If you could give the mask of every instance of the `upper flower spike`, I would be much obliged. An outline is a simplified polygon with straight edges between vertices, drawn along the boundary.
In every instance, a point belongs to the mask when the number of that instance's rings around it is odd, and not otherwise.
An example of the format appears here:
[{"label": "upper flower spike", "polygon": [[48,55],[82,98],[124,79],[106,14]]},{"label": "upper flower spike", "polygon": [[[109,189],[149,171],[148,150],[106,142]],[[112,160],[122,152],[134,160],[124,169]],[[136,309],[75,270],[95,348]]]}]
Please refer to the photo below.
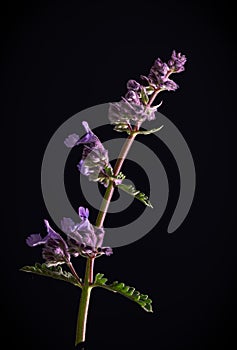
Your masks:
[{"label": "upper flower spike", "polygon": [[68,251],[68,247],[66,243],[60,235],[51,228],[47,220],[44,220],[47,230],[48,233],[43,239],[40,234],[33,234],[29,236],[26,240],[26,243],[31,247],[43,244],[44,246],[42,253],[43,257],[46,261],[46,265],[49,266],[56,266],[56,265],[70,262],[70,255]]},{"label": "upper flower spike", "polygon": [[141,76],[142,79],[147,82],[148,86],[144,86],[140,84],[135,80],[132,79],[127,82],[127,92],[120,102],[112,103],[110,104],[108,116],[111,123],[116,125],[115,130],[120,131],[126,131],[129,133],[131,129],[131,124],[135,124],[138,129],[145,120],[155,120],[155,112],[159,106],[151,106],[150,103],[149,95],[157,94],[157,92],[165,90],[174,91],[178,88],[178,85],[168,77],[173,73],[178,73],[184,70],[184,65],[186,61],[186,57],[180,53],[176,53],[174,49],[170,59],[167,64],[159,58],[156,59],[147,76]]},{"label": "upper flower spike", "polygon": [[173,50],[171,58],[168,62],[168,67],[172,69],[173,73],[178,73],[184,71],[184,66],[187,60],[185,56],[180,53],[176,53],[176,52],[177,51]]}]

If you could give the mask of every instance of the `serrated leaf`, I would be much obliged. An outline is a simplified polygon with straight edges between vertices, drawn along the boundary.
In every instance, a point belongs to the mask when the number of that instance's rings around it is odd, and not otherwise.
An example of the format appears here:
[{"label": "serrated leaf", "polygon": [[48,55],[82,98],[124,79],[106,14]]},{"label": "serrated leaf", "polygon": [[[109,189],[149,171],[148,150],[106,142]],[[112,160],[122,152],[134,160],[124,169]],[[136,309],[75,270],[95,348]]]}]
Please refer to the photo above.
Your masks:
[{"label": "serrated leaf", "polygon": [[20,269],[20,271],[33,273],[39,275],[50,277],[56,279],[62,280],[73,284],[74,285],[78,287],[81,287],[77,280],[70,272],[64,271],[63,271],[61,266],[53,266],[49,267],[45,264],[41,264],[37,263],[33,266],[25,266]]},{"label": "serrated leaf", "polygon": [[153,208],[153,207],[149,199],[145,194],[138,190],[133,187],[132,185],[120,184],[121,185],[117,185],[117,187],[130,195],[131,195],[142,202],[147,206]]},{"label": "serrated leaf", "polygon": [[136,131],[136,134],[148,135],[156,132],[161,130],[162,129],[164,125],[163,125],[158,128],[154,128],[150,130],[144,130],[142,131],[143,130]]},{"label": "serrated leaf", "polygon": [[121,172],[119,172],[119,173],[116,177],[116,179],[119,179],[123,180],[127,177]]},{"label": "serrated leaf", "polygon": [[108,279],[104,278],[104,274],[102,274],[98,273],[95,277],[95,282],[93,286],[94,287],[101,287],[113,292],[119,293],[120,294],[135,302],[142,307],[145,311],[149,312],[153,312],[152,309],[152,303],[151,299],[148,298],[148,296],[137,291],[136,291],[134,287],[127,286],[122,282],[114,281],[113,283],[109,284],[104,283],[104,280],[108,281],[106,280]]}]

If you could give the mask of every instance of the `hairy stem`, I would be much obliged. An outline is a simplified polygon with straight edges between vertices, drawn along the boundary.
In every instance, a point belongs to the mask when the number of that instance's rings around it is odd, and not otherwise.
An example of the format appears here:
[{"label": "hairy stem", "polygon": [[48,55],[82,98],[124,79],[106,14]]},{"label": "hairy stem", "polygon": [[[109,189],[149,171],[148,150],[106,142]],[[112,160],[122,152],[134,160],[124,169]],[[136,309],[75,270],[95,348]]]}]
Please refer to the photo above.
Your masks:
[{"label": "hairy stem", "polygon": [[[76,338],[76,345],[80,343],[85,341],[86,327],[88,312],[91,291],[93,282],[93,278],[94,258],[87,258],[85,277],[80,300],[78,316]],[[96,221],[96,227],[103,227],[104,221],[112,198],[114,190],[114,186],[113,181],[110,181],[105,193]],[[114,170],[114,174],[116,177],[119,173],[136,136],[136,133],[131,133],[126,140],[121,150],[115,165]],[[156,90],[151,97],[149,102],[147,106],[150,107],[160,90]]]},{"label": "hairy stem", "polygon": [[[109,205],[111,201],[114,190],[114,187],[113,182],[110,182],[109,186],[108,186],[103,199],[98,216],[97,215],[96,226],[99,227],[103,227],[103,225],[108,209]],[[131,134],[126,140],[121,150],[115,165],[114,170],[114,175],[116,176],[118,175],[129,151],[136,136],[135,134]]]},{"label": "hairy stem", "polygon": [[162,89],[158,89],[156,90],[155,90],[150,99],[147,105],[147,107],[150,107],[151,105],[154,101],[156,97],[161,90]]},{"label": "hairy stem", "polygon": [[92,288],[91,284],[93,283],[93,274],[94,258],[90,258],[88,257],[87,259],[85,275],[84,283],[81,294],[79,307],[77,324],[75,345],[85,341],[86,329],[86,328],[88,313],[89,306],[90,296]]},{"label": "hairy stem", "polygon": [[88,285],[84,285],[82,289],[80,300],[78,316],[77,325],[76,338],[75,345],[85,341],[86,330],[86,326],[88,313],[90,297],[92,287]]},{"label": "hairy stem", "polygon": [[80,285],[81,288],[82,286],[81,281],[74,267],[70,261],[68,264],[67,264],[70,269],[72,274],[76,279],[77,280],[79,285]]}]

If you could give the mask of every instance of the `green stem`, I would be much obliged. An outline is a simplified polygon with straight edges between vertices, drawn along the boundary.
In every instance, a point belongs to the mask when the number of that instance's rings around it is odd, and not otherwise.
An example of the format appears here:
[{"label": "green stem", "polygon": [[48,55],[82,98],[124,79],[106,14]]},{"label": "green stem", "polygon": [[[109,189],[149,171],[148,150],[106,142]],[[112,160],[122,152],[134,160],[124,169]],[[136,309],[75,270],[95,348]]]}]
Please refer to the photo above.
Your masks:
[{"label": "green stem", "polygon": [[[109,205],[111,201],[114,190],[114,187],[113,182],[110,182],[109,186],[108,186],[101,204],[100,210],[97,217],[96,224],[97,227],[103,227],[103,225],[108,209]],[[124,160],[125,160],[134,140],[137,134],[133,133],[132,132],[126,140],[121,150],[115,165],[114,170],[114,174],[116,177],[119,173],[123,164]]]},{"label": "green stem", "polygon": [[[82,290],[79,307],[77,324],[76,335],[76,340],[75,345],[85,341],[86,329],[87,318],[88,314],[89,304],[91,291],[93,287],[93,278],[94,258],[87,258],[86,269],[85,274],[84,285],[82,286]],[[102,227],[114,190],[113,182],[110,182],[103,199],[99,213],[97,217],[96,224],[97,227]],[[114,168],[114,172],[115,176],[117,176],[121,168],[131,146],[135,138],[136,134],[131,134],[127,139],[122,148]]]},{"label": "green stem", "polygon": [[87,258],[86,269],[85,273],[84,286],[83,284],[80,300],[77,323],[76,336],[75,346],[76,345],[85,341],[86,329],[87,320],[89,305],[91,291],[93,287],[91,285],[93,282],[93,274],[94,258]]},{"label": "green stem", "polygon": [[[80,343],[85,341],[86,327],[88,312],[91,291],[93,287],[93,278],[94,258],[87,258],[86,269],[85,274],[84,285],[82,286],[82,290],[79,307],[77,324],[76,337],[76,345]],[[104,221],[112,198],[114,190],[114,185],[112,181],[110,181],[104,196],[97,218],[95,226],[99,227],[103,227]],[[114,174],[116,177],[119,173],[136,136],[135,132],[129,135],[124,144],[121,150],[115,165],[114,170]],[[148,104],[150,106],[159,92],[157,89],[152,96]]]},{"label": "green stem", "polygon": [[80,287],[82,288],[81,280],[80,279],[74,267],[70,261],[68,264],[67,264],[70,269],[72,274],[76,279]]}]

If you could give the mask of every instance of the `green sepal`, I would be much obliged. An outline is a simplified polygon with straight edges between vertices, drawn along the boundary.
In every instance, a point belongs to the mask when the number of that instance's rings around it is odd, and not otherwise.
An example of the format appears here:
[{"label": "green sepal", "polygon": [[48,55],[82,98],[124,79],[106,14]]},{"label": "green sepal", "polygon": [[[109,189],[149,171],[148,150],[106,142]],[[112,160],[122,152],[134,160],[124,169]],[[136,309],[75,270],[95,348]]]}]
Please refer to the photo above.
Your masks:
[{"label": "green sepal", "polygon": [[150,95],[154,93],[155,88],[151,86],[146,86],[148,87],[145,87],[147,95]]},{"label": "green sepal", "polygon": [[146,195],[140,191],[134,188],[132,185],[121,184],[116,186],[118,187],[118,188],[131,195],[142,202],[144,204],[149,207],[153,208],[152,204],[151,203]]},{"label": "green sepal", "polygon": [[104,170],[107,176],[108,175],[110,177],[112,177],[114,175],[113,168],[110,166],[106,166],[105,165]]},{"label": "green sepal", "polygon": [[148,135],[156,132],[161,130],[162,129],[164,125],[163,125],[158,128],[154,128],[150,130],[146,130],[142,131],[138,130],[140,131],[136,131],[136,134]]},{"label": "green sepal", "polygon": [[25,266],[20,269],[20,271],[28,272],[33,273],[39,275],[50,277],[56,279],[65,281],[71,283],[77,287],[81,287],[77,280],[70,272],[64,271],[63,271],[61,266],[54,266],[48,267],[45,263],[41,264],[37,263],[33,266]]},{"label": "green sepal", "polygon": [[94,281],[93,287],[101,287],[116,293],[116,292],[122,295],[135,302],[142,307],[145,311],[149,312],[153,312],[152,307],[152,300],[148,298],[148,296],[139,292],[133,287],[128,286],[121,282],[116,281],[110,284],[106,284],[108,278],[104,278],[104,274],[98,273],[95,277],[95,283]]},{"label": "green sepal", "polygon": [[149,101],[149,98],[145,88],[142,88],[141,91],[141,99],[145,106],[146,105],[147,105]]},{"label": "green sepal", "polygon": [[128,135],[132,134],[131,133],[131,131],[129,127],[128,123],[118,122],[119,123],[115,123],[115,125],[114,130],[118,132],[127,132]]}]

